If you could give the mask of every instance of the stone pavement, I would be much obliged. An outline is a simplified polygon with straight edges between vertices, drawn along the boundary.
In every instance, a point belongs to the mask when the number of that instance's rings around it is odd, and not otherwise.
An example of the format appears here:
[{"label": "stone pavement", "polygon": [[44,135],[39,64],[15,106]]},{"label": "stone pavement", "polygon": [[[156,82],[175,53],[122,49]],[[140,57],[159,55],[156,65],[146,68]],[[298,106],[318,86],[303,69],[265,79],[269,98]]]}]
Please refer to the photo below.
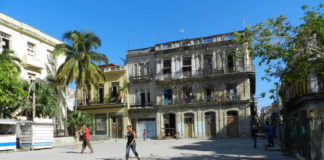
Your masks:
[{"label": "stone pavement", "polygon": [[[258,139],[258,147],[260,148],[254,149],[252,146],[252,139],[227,139],[205,140],[194,139],[178,140],[149,140],[145,141],[141,140],[137,140],[137,150],[142,160],[186,160],[190,159],[195,160],[219,159],[221,160],[225,159],[252,160],[266,159],[273,160],[292,160],[296,158],[284,156],[278,151],[267,151],[264,146],[266,142],[264,139]],[[94,143],[93,146],[95,153],[90,155],[88,148],[84,154],[79,154],[80,149],[75,149],[71,146],[60,147],[58,148],[29,151],[5,152],[0,152],[0,160],[106,160],[125,159],[126,140],[119,140],[117,141],[112,140],[102,143]],[[131,151],[130,155],[131,159],[136,159]]]}]

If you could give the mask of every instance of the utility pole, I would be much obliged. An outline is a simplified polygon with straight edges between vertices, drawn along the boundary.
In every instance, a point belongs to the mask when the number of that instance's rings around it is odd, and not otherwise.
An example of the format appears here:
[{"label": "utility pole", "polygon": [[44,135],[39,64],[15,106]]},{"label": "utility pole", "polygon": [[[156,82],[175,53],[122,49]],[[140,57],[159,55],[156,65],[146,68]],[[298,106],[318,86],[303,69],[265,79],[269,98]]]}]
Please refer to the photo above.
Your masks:
[{"label": "utility pole", "polygon": [[35,97],[36,99],[35,90],[35,82],[33,85],[33,112],[32,119],[33,123],[36,115],[36,109],[35,104],[36,102]]}]

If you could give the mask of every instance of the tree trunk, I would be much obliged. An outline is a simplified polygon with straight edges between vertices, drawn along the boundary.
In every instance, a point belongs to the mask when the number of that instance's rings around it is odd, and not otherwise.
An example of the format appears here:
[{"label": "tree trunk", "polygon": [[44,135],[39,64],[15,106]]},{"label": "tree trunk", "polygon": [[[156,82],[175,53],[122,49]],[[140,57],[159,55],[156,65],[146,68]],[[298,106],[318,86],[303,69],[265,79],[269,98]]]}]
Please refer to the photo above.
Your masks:
[{"label": "tree trunk", "polygon": [[77,97],[78,89],[78,85],[76,83],[75,96],[75,103],[74,110],[77,110],[77,104],[78,106],[77,101]]},{"label": "tree trunk", "polygon": [[1,106],[0,107],[0,119],[3,119],[3,110]]},{"label": "tree trunk", "polygon": [[68,136],[68,128],[67,130],[68,126],[68,119],[67,110],[66,97],[67,99],[65,92],[63,91],[66,91],[65,88],[63,89],[61,89],[61,93],[64,98],[63,97],[64,112],[65,112],[64,115],[65,116],[64,119],[64,136]]}]

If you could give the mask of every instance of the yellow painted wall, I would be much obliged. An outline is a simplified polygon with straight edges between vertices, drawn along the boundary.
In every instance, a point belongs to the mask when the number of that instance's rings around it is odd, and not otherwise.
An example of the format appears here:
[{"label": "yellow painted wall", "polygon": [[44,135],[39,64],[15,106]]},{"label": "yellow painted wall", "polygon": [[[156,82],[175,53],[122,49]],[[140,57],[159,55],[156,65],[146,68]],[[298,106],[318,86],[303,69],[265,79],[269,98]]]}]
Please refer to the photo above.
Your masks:
[{"label": "yellow painted wall", "polygon": [[[119,82],[119,87],[122,88],[120,87],[126,88],[126,89],[121,92],[121,96],[123,97],[124,101],[124,102],[128,102],[127,97],[128,92],[126,87],[127,87],[127,76],[126,71],[122,70],[123,71],[117,71],[105,72],[106,77],[106,81],[104,82],[98,83],[100,84],[104,83],[104,96],[105,98],[107,94],[110,95],[109,90],[112,86],[112,82]],[[95,98],[99,91],[93,86],[92,85],[90,93],[91,97],[90,102],[94,102],[95,101],[94,97]],[[77,92],[78,97],[78,101],[80,101],[83,99],[82,96],[82,89],[78,89],[78,94]]]},{"label": "yellow painted wall", "polygon": [[[130,123],[128,117],[128,109],[126,108],[111,108],[107,109],[90,109],[84,110],[80,109],[84,112],[86,112],[92,115],[93,119],[93,123],[95,127],[95,114],[102,113],[100,114],[104,113],[107,114],[107,119],[106,123],[107,133],[108,136],[112,136],[110,135],[111,129],[111,120],[109,116],[109,114],[115,114],[119,115],[123,114],[123,118],[122,116],[123,122],[123,133],[122,135],[123,137],[126,136],[127,129],[127,125],[131,124]],[[93,129],[93,135],[95,135],[95,129]]]}]

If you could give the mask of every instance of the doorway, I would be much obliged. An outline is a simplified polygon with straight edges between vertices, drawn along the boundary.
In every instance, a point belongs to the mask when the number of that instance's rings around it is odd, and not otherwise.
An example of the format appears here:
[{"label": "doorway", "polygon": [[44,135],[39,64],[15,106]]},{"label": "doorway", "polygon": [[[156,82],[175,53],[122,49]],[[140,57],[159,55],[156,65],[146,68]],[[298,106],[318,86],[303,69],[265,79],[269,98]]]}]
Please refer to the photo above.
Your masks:
[{"label": "doorway", "polygon": [[174,137],[176,134],[176,121],[175,114],[171,113],[167,114],[164,114],[164,128],[165,136],[168,137]]},{"label": "doorway", "polygon": [[99,103],[104,103],[104,85],[103,84],[99,84]]},{"label": "doorway", "polygon": [[194,114],[192,113],[188,113],[184,114],[184,124],[185,138],[193,138],[194,136]]},{"label": "doorway", "polygon": [[237,137],[239,136],[238,121],[238,112],[236,111],[228,111],[227,114],[227,136],[230,137]]},{"label": "doorway", "polygon": [[144,107],[145,105],[145,93],[143,92],[144,93],[140,93],[141,101],[141,106]]},{"label": "doorway", "polygon": [[95,114],[95,134],[98,135],[107,135],[107,128],[106,124],[107,116],[105,113],[101,113],[99,114]]},{"label": "doorway", "polygon": [[205,115],[205,136],[208,137],[216,137],[216,131],[215,116],[215,112],[206,112]]},{"label": "doorway", "polygon": [[112,138],[122,138],[122,122],[121,115],[114,115],[112,116],[111,117],[111,126],[112,130],[111,132]]}]

